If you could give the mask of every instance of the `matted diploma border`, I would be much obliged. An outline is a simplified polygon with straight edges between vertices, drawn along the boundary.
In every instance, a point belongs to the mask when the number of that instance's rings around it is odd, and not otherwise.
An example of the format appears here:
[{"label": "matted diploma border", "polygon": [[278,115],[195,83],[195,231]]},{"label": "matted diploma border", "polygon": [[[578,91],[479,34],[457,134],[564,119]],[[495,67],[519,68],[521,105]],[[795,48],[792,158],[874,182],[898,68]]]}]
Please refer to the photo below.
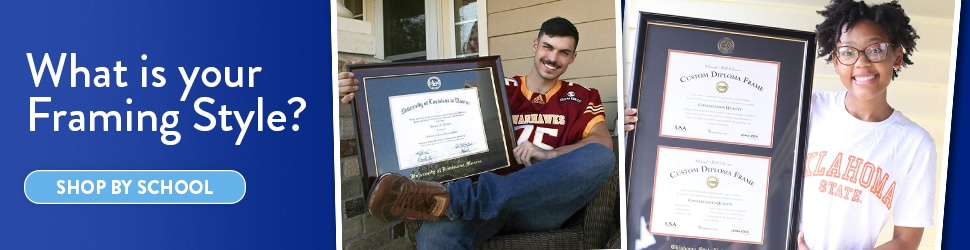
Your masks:
[{"label": "matted diploma border", "polygon": [[[741,157],[760,158],[767,159],[770,165],[771,159],[770,157],[751,155],[721,152],[683,148],[661,146],[657,146],[657,154],[656,165],[659,165],[660,159],[659,154],[662,149],[687,151],[702,152],[700,153],[715,154],[728,155]],[[743,243],[762,244],[764,239],[765,230],[764,226],[766,222],[762,219],[760,241],[742,241],[712,237],[708,238],[702,237],[696,237],[700,239],[709,239]],[[769,182],[769,179],[759,180],[765,182],[765,190],[764,199],[759,199],[762,203],[763,207],[767,206],[767,186]],[[693,237],[691,236],[663,233],[654,233],[660,235],[687,237]],[[655,183],[653,190],[654,193],[661,192],[670,190],[658,190]],[[649,215],[652,221],[658,221],[653,218],[654,212]],[[650,224],[651,232],[653,227],[659,225],[656,223]],[[651,204],[652,207],[658,205],[655,199]],[[655,175],[655,181],[659,173],[659,169],[655,168],[657,172]],[[770,167],[767,170],[768,172],[768,176],[770,176]],[[651,211],[655,211],[652,208]]]},{"label": "matted diploma border", "polygon": [[[360,167],[364,190],[368,190],[381,174],[393,172],[421,180],[445,182],[476,175],[502,168],[516,167],[512,150],[514,140],[508,108],[504,79],[499,56],[448,59],[408,62],[348,65],[348,69],[360,83],[353,106],[357,127],[357,148],[361,158]],[[445,80],[439,80],[441,87],[435,90],[423,83],[407,82],[377,85],[371,84],[375,80],[402,79],[415,76],[460,73],[464,72],[479,74],[488,71],[488,79],[476,79],[479,95],[488,148],[485,152],[454,158],[437,160],[414,168],[400,169],[393,137],[381,136],[393,132],[391,121],[391,114],[380,111],[390,108],[374,104],[375,100],[384,99],[385,104],[390,96],[459,89],[468,86],[459,86]],[[451,175],[460,168],[463,175]],[[384,143],[375,143],[376,139]],[[386,160],[389,156],[393,156],[391,160]],[[458,84],[466,85],[468,82]]]},{"label": "matted diploma border", "polygon": [[[816,44],[815,33],[662,14],[640,12],[631,78],[632,82],[630,108],[638,108],[638,121],[634,130],[627,133],[627,232],[631,237],[627,242],[627,248],[633,249],[638,237],[650,234],[642,231],[643,225],[656,223],[648,220],[652,209],[656,166],[657,148],[661,146],[769,157],[771,161],[765,217],[764,240],[762,244],[742,243],[692,237],[673,237],[657,238],[656,244],[662,247],[673,244],[686,248],[708,247],[712,245],[740,244],[748,249],[795,249],[797,245],[797,231],[807,130]],[[780,63],[771,148],[659,136],[663,98],[664,90],[669,49],[703,54],[720,55]]]},{"label": "matted diploma border", "polygon": [[[724,140],[708,139],[685,136],[680,136],[668,134],[664,134],[662,128],[658,129],[659,136],[666,137],[688,139],[694,140],[718,142],[723,143],[772,148],[773,139],[769,141],[768,145],[764,146],[756,144],[750,143],[733,142]],[[686,51],[674,50],[668,50],[668,66],[669,64],[669,55],[673,53],[689,54],[699,56],[705,56],[723,58],[773,64],[779,64],[776,62],[728,56],[707,54]],[[777,102],[778,81],[777,77],[774,81],[773,85],[775,85],[775,93],[772,93],[773,97],[772,103],[773,107],[771,114],[771,120],[774,124],[777,108],[776,106]],[[665,105],[668,100],[665,91],[661,111],[661,124],[663,124],[663,118],[666,110]],[[774,128],[773,126],[769,133],[769,138],[773,137],[774,132]],[[665,90],[670,83],[664,81]]]}]

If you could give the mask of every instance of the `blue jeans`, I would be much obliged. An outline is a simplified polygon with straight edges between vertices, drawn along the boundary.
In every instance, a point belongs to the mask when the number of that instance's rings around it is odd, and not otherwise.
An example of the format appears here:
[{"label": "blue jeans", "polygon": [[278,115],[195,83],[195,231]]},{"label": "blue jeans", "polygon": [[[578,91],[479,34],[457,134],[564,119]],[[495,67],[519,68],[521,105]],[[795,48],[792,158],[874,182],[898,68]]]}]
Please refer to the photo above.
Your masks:
[{"label": "blue jeans", "polygon": [[508,233],[550,230],[560,228],[563,222],[574,214],[592,199],[614,169],[616,157],[604,144],[590,143],[561,156],[537,163],[506,176],[497,175],[490,172],[480,175],[477,183],[473,183],[467,178],[445,184],[451,196],[451,201],[446,213],[447,217],[437,221],[425,221],[416,236],[417,249],[473,249],[490,237],[499,233]]}]

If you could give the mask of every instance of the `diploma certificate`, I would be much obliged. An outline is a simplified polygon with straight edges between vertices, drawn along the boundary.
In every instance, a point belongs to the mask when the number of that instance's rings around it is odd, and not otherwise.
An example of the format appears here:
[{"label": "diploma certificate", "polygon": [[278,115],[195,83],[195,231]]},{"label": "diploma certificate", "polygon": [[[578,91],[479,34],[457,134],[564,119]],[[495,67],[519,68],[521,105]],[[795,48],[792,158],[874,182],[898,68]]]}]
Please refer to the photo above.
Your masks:
[{"label": "diploma certificate", "polygon": [[763,242],[770,158],[737,154],[668,147],[659,147],[658,151],[653,203],[650,230],[654,234],[678,236],[759,244]]},{"label": "diploma certificate", "polygon": [[772,141],[780,63],[774,62],[673,50],[669,50],[660,131],[660,136],[701,140],[766,147],[771,147]]},{"label": "diploma certificate", "polygon": [[400,169],[402,170],[463,156],[484,152],[488,150],[479,101],[478,87],[388,97]]}]

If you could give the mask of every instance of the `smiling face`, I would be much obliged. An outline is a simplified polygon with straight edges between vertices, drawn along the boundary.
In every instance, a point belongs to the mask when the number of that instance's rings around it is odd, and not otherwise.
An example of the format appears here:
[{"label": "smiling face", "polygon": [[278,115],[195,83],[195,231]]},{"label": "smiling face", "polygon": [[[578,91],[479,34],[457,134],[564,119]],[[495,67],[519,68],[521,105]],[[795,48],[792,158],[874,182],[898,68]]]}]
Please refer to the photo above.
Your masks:
[{"label": "smiling face", "polygon": [[533,48],[535,54],[534,61],[534,67],[533,72],[537,73],[538,76],[547,81],[556,81],[565,72],[569,65],[574,61],[576,56],[575,47],[576,43],[574,38],[567,36],[558,36],[552,37],[544,34],[534,41]]},{"label": "smiling face", "polygon": [[[890,45],[884,59],[877,62],[872,62],[865,52],[878,53],[879,43],[887,43],[891,41],[887,33],[876,23],[866,18],[857,22],[846,32],[841,34],[839,41],[836,45],[837,49],[832,54],[836,72],[839,76],[848,93],[846,97],[851,102],[857,101],[866,102],[875,101],[884,103],[886,99],[886,91],[893,75],[892,68],[901,66],[903,50],[899,46]],[[853,63],[846,65],[839,61],[838,55],[848,55],[844,53],[858,53],[858,59]],[[838,48],[843,46],[848,48]]]}]

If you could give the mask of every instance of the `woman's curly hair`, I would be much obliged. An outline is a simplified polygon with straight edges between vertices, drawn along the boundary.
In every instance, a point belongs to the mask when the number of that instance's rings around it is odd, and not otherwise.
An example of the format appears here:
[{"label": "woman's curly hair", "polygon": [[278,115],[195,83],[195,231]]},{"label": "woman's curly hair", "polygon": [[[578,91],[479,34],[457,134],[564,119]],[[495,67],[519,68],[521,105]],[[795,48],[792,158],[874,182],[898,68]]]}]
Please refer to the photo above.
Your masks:
[{"label": "woman's curly hair", "polygon": [[[862,1],[858,2],[851,0],[834,0],[823,10],[816,12],[824,17],[824,21],[816,26],[817,40],[819,44],[818,53],[818,58],[823,58],[831,64],[832,59],[830,55],[836,47],[842,33],[848,31],[857,21],[866,19],[874,21],[886,31],[893,46],[901,46],[904,50],[902,66],[905,67],[913,64],[910,57],[915,49],[916,41],[919,37],[914,29],[910,24],[910,19],[896,0],[886,3],[869,6]],[[894,70],[893,79],[897,76],[896,70]]]}]

